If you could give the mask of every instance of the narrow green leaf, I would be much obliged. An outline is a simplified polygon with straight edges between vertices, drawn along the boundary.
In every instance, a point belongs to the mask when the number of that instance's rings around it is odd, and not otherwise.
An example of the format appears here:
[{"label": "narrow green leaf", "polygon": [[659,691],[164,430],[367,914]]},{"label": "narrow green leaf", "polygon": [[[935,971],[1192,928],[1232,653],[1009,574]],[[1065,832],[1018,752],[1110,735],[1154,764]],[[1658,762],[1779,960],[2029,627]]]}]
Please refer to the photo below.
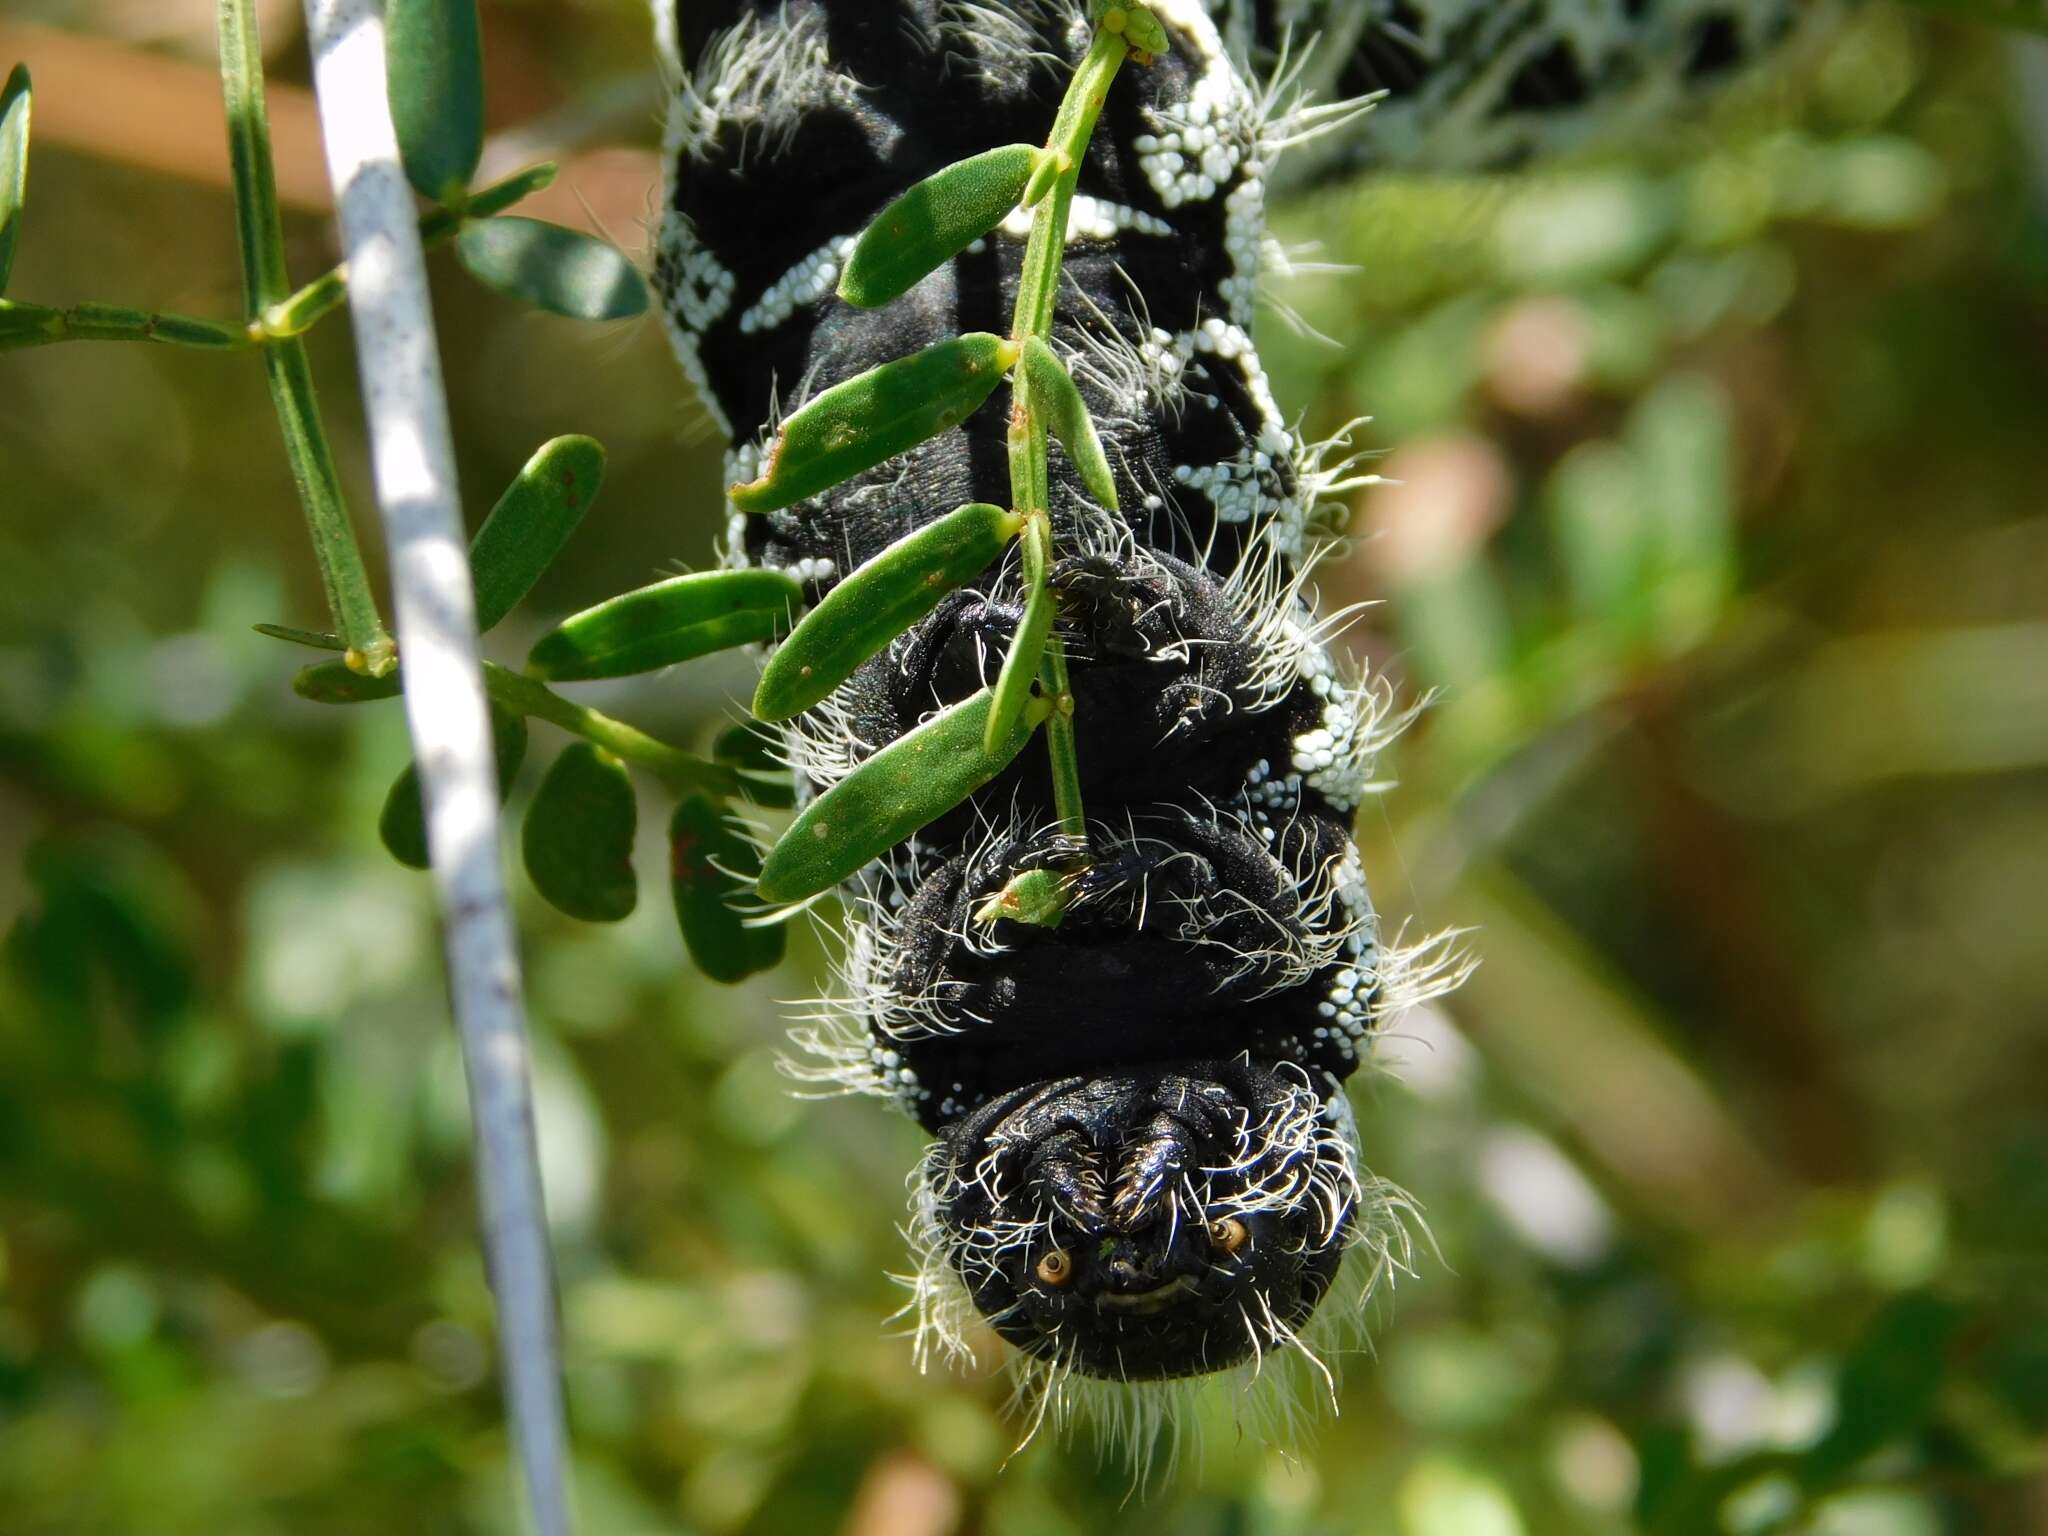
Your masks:
[{"label": "narrow green leaf", "polygon": [[547,772],[528,809],[522,831],[522,852],[526,870],[536,889],[552,905],[569,916],[591,922],[616,922],[630,915],[637,905],[637,884],[631,861],[637,820],[637,800],[624,763],[589,743],[578,741],[565,748]]},{"label": "narrow green leaf", "polygon": [[0,294],[4,294],[11,271],[25,196],[32,99],[31,79],[26,64],[15,64],[0,91]]},{"label": "narrow green leaf", "polygon": [[1033,405],[1041,409],[1050,428],[1062,444],[1089,494],[1106,510],[1118,511],[1115,479],[1086,406],[1067,368],[1044,341],[1034,335],[1025,340],[1021,361]]},{"label": "narrow green leaf", "polygon": [[680,930],[695,965],[711,979],[729,984],[774,967],[783,956],[787,930],[781,925],[750,927],[744,923],[744,906],[753,900],[752,885],[760,869],[760,857],[752,844],[711,799],[693,795],[679,802],[670,824],[672,894]]},{"label": "narrow green leaf", "polygon": [[269,637],[315,649],[338,652],[347,650],[346,643],[337,635],[326,632],[317,632],[289,626],[260,623],[252,626],[255,632]]},{"label": "narrow green leaf", "polygon": [[772,809],[786,809],[794,804],[794,785],[789,768],[773,755],[774,736],[749,723],[743,722],[728,728],[715,739],[712,753],[714,761],[733,768],[743,778],[742,793],[753,804]]},{"label": "narrow green leaf", "polygon": [[305,667],[293,678],[293,689],[299,696],[324,704],[356,704],[396,698],[401,690],[400,677],[396,669],[379,678],[351,669],[342,660]]},{"label": "narrow green leaf", "polygon": [[[379,820],[379,834],[388,852],[401,863],[420,871],[430,867],[422,798],[416,764],[409,764],[389,789]],[[504,796],[523,761],[528,741],[528,728],[523,718],[492,705],[489,710],[500,798]]]},{"label": "narrow green leaf", "polygon": [[991,504],[972,502],[896,541],[845,578],[802,620],[765,666],[752,706],[757,718],[772,721],[790,719],[823,699],[863,663],[940,604],[946,595],[983,573],[1025,521],[1018,514]]},{"label": "narrow green leaf", "polygon": [[809,804],[768,855],[757,887],[764,900],[778,903],[799,901],[828,889],[961,802],[1001,772],[1015,758],[1051,710],[1044,700],[1033,700],[1011,734],[991,753],[981,744],[992,694],[986,688],[878,751],[826,793]]},{"label": "narrow green leaf", "polygon": [[479,632],[488,631],[525,597],[573,533],[602,483],[606,455],[601,443],[584,435],[559,436],[541,446],[505,491],[473,539],[470,551]]},{"label": "narrow green leaf", "polygon": [[746,569],[686,574],[626,593],[572,616],[540,640],[528,655],[528,671],[539,678],[564,681],[616,677],[646,672],[723,649],[775,639],[788,631],[794,611],[803,601],[802,585],[779,570]]},{"label": "narrow green leaf", "polygon": [[983,739],[983,750],[991,752],[1010,735],[1032,696],[1032,688],[1055,616],[1056,602],[1048,581],[1050,558],[1050,523],[1043,512],[1032,515],[1022,542],[1025,608],[996,683]]},{"label": "narrow green leaf", "polygon": [[466,269],[478,280],[508,296],[574,319],[613,320],[641,314],[649,302],[645,283],[629,259],[608,242],[564,227],[515,214],[467,222],[457,237],[457,255]]},{"label": "narrow green leaf", "polygon": [[758,514],[786,507],[882,463],[964,420],[982,405],[1018,357],[1016,344],[990,333],[969,333],[871,369],[814,397],[783,423],[758,480],[730,488],[731,503],[741,511]]},{"label": "narrow green leaf", "polygon": [[887,206],[862,233],[844,267],[838,286],[839,297],[860,308],[877,308],[901,296],[925,276],[984,235],[1016,207],[1040,155],[1038,149],[1027,143],[994,148],[947,166],[919,182]]},{"label": "narrow green leaf", "polygon": [[477,0],[385,0],[387,67],[393,117],[407,178],[423,196],[449,205],[461,201],[480,159],[484,126],[484,98]]}]

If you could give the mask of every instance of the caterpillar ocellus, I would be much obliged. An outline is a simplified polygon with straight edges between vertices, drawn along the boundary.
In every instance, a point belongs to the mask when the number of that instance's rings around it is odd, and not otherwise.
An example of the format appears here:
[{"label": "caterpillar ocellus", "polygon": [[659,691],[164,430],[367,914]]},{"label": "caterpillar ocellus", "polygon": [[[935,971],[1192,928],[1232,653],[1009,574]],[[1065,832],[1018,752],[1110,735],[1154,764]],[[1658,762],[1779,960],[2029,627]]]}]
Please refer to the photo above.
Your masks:
[{"label": "caterpillar ocellus", "polygon": [[[982,906],[1023,872],[1072,867],[1037,752],[847,882],[843,974],[800,1035],[813,1079],[892,1098],[935,1138],[913,1183],[914,1315],[924,1350],[956,1348],[975,1313],[1012,1344],[1035,1412],[1061,1414],[1091,1382],[1116,1423],[1144,1443],[1178,1383],[1231,1369],[1325,1372],[1307,1330],[1357,1316],[1356,1300],[1322,1305],[1343,1284],[1358,1292],[1409,1256],[1405,1197],[1367,1173],[1344,1089],[1391,1015],[1459,979],[1463,960],[1442,940],[1404,947],[1380,927],[1350,829],[1380,748],[1404,718],[1385,688],[1334,663],[1310,581],[1364,475],[1346,441],[1305,442],[1274,401],[1253,340],[1269,184],[1293,146],[1307,176],[1378,164],[1508,165],[1631,110],[1659,108],[1781,44],[1811,7],[1786,0],[1156,1],[1172,48],[1117,83],[1080,174],[1053,347],[1079,382],[1114,469],[1121,513],[1108,513],[1056,459],[1051,503],[1060,632],[1070,657],[1089,849],[1057,928],[983,917]],[[656,19],[673,86],[656,276],[677,353],[730,438],[729,481],[751,481],[783,410],[869,368],[964,332],[1006,332],[1027,222],[1020,212],[883,310],[855,310],[833,294],[856,235],[896,194],[964,154],[1041,137],[1091,31],[1081,0],[663,0]],[[890,542],[968,502],[1007,502],[1002,415],[986,411],[887,464],[779,512],[731,518],[725,560],[789,571],[814,600]],[[994,677],[1020,616],[1015,556],[988,569],[786,730],[787,759],[812,794]]]}]

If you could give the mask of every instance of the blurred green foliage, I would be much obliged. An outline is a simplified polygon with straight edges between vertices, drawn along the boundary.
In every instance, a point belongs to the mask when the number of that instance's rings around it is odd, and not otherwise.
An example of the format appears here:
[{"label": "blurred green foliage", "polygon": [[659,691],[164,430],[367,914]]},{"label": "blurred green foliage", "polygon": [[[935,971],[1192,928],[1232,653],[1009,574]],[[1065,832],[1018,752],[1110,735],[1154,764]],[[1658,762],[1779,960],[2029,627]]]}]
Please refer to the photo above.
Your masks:
[{"label": "blurred green foliage", "polygon": [[[1086,1438],[1017,1456],[999,1374],[921,1376],[887,1325],[915,1130],[874,1103],[798,1100],[774,1068],[791,997],[822,987],[828,945],[799,928],[783,971],[727,992],[694,973],[662,900],[596,930],[521,897],[583,1514],[590,1532],[980,1531],[1049,1536],[1128,1525],[1210,1533],[1781,1532],[1883,1536],[2036,1529],[2048,1507],[2048,702],[2047,145],[2021,100],[2043,63],[1992,37],[1878,10],[1795,83],[1773,83],[1653,145],[1517,183],[1381,184],[1316,193],[1276,219],[1303,256],[1264,335],[1281,398],[1329,425],[1366,410],[1391,479],[1361,500],[1362,543],[1322,573],[1327,599],[1380,598],[1352,642],[1433,706],[1401,744],[1361,827],[1382,906],[1477,928],[1478,976],[1385,1045],[1389,1074],[1355,1089],[1370,1166],[1417,1195],[1440,1249],[1375,1312],[1376,1356],[1348,1361],[1339,1415],[1295,1451],[1239,1437],[1217,1401],[1206,1451],[1138,1507]],[[376,846],[378,804],[407,755],[397,710],[325,710],[291,694],[297,655],[248,629],[267,620],[322,627],[320,599],[259,373],[243,359],[77,345],[6,358],[0,393],[0,1529],[14,1535],[519,1530],[494,1384],[458,1062],[443,1004],[428,892]],[[492,647],[516,662],[543,622],[705,555],[719,520],[717,451],[651,319],[607,332],[522,312],[456,281],[438,295],[463,471],[479,516],[543,436],[587,430],[610,449],[605,500]],[[14,289],[233,314],[236,260],[227,198],[41,145]],[[494,75],[565,98],[644,62],[630,7],[494,9]],[[680,744],[707,749],[753,686],[737,661],[592,688],[588,697]],[[331,322],[311,342],[351,495],[367,507],[347,336]],[[323,228],[290,226],[299,277],[331,259]],[[664,867],[664,816],[640,815],[641,870]],[[560,747],[545,742],[512,791],[516,812]]]}]

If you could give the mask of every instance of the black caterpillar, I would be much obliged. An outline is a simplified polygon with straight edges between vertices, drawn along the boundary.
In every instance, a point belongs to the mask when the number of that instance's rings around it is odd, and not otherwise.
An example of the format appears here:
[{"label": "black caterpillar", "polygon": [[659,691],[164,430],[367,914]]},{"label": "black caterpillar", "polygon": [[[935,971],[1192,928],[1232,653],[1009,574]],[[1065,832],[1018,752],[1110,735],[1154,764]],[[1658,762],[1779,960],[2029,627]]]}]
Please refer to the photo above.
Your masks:
[{"label": "black caterpillar", "polygon": [[[1359,163],[1507,165],[1631,102],[1655,106],[1781,43],[1808,5],[1697,0],[1386,0],[1217,4],[1159,0],[1173,51],[1118,81],[1080,177],[1055,343],[1080,381],[1118,476],[1121,517],[1093,506],[1057,460],[1052,510],[1093,860],[1057,930],[976,919],[976,909],[1018,873],[1067,861],[1040,751],[849,882],[842,985],[799,1038],[816,1056],[813,1077],[896,1098],[934,1137],[913,1197],[920,1342],[957,1349],[973,1310],[1012,1343],[1041,1413],[1095,1378],[1134,1437],[1156,1426],[1157,1385],[1283,1356],[1322,1368],[1300,1337],[1355,1247],[1358,1289],[1407,1257],[1403,1196],[1364,1174],[1343,1087],[1391,1013],[1459,979],[1461,960],[1441,941],[1404,949],[1380,931],[1349,829],[1378,748],[1401,722],[1383,689],[1334,667],[1307,583],[1361,477],[1341,442],[1305,443],[1279,414],[1249,336],[1265,247],[1264,198],[1281,149],[1318,136],[1309,175]],[[1007,331],[1025,226],[1020,215],[887,309],[859,312],[831,297],[853,238],[892,196],[948,162],[991,145],[1040,139],[1090,29],[1080,0],[683,0],[656,6],[675,88],[656,276],[679,355],[733,441],[728,480],[751,479],[780,410],[871,366],[965,331]],[[894,539],[967,501],[1008,501],[1002,420],[989,411],[886,466],[781,513],[731,519],[727,560],[789,569],[816,595]],[[1020,613],[1015,560],[954,597],[786,733],[788,760],[810,789],[829,788],[870,752],[993,679]],[[1350,127],[1370,93],[1388,100]]]}]

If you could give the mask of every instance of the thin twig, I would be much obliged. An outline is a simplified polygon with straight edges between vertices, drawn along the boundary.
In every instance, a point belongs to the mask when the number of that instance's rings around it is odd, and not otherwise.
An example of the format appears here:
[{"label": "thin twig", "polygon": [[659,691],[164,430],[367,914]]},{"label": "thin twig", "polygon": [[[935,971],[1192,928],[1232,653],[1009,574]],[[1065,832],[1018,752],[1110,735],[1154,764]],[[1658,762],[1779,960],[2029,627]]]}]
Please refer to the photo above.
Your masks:
[{"label": "thin twig", "polygon": [[[310,361],[302,342],[283,341],[264,349],[265,372],[334,622],[348,649],[350,665],[374,676],[389,672],[395,660],[348,516],[315,396]],[[290,292],[265,99],[260,45],[252,0],[220,0],[217,18],[220,65],[227,120],[233,190],[245,288],[245,315],[251,322]]]},{"label": "thin twig", "polygon": [[514,936],[500,858],[500,819],[448,418],[413,200],[399,163],[386,83],[384,29],[376,0],[304,0],[315,85],[349,271],[349,292],[378,493],[391,550],[396,614],[405,668],[405,699],[427,814],[428,843],[445,922],[450,989],[468,1073],[486,1248],[496,1301],[510,1415],[540,1536],[566,1536],[570,1530],[563,1409],[553,1281],[534,1133],[527,1038]]}]

